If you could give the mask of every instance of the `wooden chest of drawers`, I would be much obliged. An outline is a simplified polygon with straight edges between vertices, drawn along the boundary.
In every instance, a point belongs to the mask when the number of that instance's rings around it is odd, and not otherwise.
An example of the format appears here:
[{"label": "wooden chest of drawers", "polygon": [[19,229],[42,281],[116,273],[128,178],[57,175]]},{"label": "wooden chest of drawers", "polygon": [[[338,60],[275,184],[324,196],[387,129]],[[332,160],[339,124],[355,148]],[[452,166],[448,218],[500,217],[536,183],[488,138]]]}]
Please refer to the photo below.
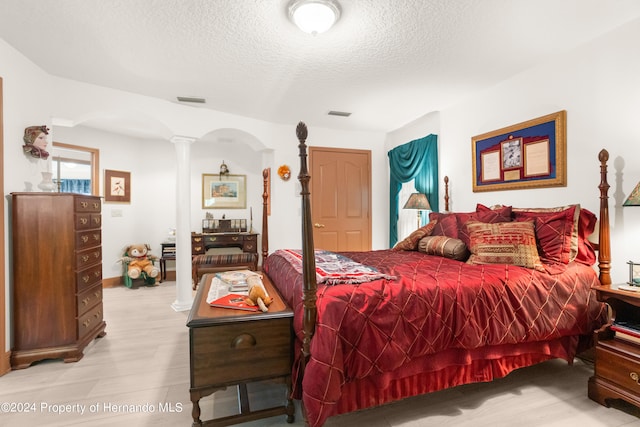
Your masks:
[{"label": "wooden chest of drawers", "polygon": [[106,324],[103,319],[102,290],[101,211],[101,200],[97,197],[65,193],[12,193],[13,290],[13,313],[12,326],[14,339],[11,357],[12,369],[24,368],[39,360],[50,358],[62,358],[66,362],[77,361],[83,357],[83,351],[87,344],[97,337],[104,336]]}]

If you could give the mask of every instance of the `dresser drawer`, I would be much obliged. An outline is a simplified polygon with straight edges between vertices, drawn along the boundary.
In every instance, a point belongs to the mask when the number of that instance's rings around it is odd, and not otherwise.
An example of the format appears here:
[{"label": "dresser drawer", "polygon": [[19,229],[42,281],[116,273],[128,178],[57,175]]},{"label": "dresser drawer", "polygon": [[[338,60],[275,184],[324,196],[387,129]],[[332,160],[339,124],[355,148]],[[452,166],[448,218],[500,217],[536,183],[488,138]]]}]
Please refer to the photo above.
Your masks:
[{"label": "dresser drawer", "polygon": [[101,245],[101,229],[93,229],[95,230],[81,231],[76,233],[76,249],[83,249]]},{"label": "dresser drawer", "polygon": [[101,203],[99,198],[93,197],[84,197],[78,196],[74,198],[74,208],[75,212],[101,212]]},{"label": "dresser drawer", "polygon": [[102,256],[101,247],[96,247],[76,252],[76,270],[82,270],[93,264],[101,262]]},{"label": "dresser drawer", "polygon": [[82,293],[93,285],[101,281],[102,277],[102,267],[101,263],[84,270],[80,271],[76,274],[76,279],[77,293]]},{"label": "dresser drawer", "polygon": [[98,303],[102,301],[102,285],[101,283],[77,295],[77,304],[78,316],[80,317],[86,313],[90,309]]},{"label": "dresser drawer", "polygon": [[596,359],[595,372],[597,376],[609,379],[608,380],[621,386],[635,394],[640,393],[640,359],[609,350],[600,346],[596,346]]},{"label": "dresser drawer", "polygon": [[99,304],[83,315],[78,318],[78,338],[81,339],[95,328],[102,322],[103,318],[103,307],[101,302]]},{"label": "dresser drawer", "polygon": [[192,387],[196,387],[214,384],[229,384],[281,375],[289,375],[291,371],[291,317],[248,321],[224,324],[212,327],[190,329],[191,341]]},{"label": "dresser drawer", "polygon": [[100,214],[84,212],[75,214],[75,222],[74,220],[76,230],[84,230],[97,228],[101,228],[101,216]]}]

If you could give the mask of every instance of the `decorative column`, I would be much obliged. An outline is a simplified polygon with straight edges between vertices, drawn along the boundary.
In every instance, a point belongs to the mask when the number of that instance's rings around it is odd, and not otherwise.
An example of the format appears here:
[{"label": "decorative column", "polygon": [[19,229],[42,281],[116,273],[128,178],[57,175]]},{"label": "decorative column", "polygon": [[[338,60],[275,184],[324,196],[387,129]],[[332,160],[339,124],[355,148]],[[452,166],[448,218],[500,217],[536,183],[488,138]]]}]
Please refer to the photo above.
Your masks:
[{"label": "decorative column", "polygon": [[197,140],[191,137],[179,136],[174,136],[169,140],[175,144],[177,160],[176,213],[176,298],[171,307],[176,311],[185,311],[191,308],[193,300],[191,276],[191,243],[190,208],[191,204],[190,197],[190,145]]}]

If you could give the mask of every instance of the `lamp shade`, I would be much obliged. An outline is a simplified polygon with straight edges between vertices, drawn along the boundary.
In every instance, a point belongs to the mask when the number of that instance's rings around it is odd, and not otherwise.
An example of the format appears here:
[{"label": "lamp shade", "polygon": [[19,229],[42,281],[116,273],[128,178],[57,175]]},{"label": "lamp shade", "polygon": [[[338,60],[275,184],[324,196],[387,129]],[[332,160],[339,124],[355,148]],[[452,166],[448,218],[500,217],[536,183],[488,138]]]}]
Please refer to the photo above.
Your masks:
[{"label": "lamp shade", "polygon": [[421,193],[412,193],[407,201],[404,206],[403,209],[431,210],[431,208],[427,198],[425,194]]},{"label": "lamp shade", "polygon": [[628,197],[623,204],[623,206],[640,206],[640,183],[638,183],[634,189]]}]

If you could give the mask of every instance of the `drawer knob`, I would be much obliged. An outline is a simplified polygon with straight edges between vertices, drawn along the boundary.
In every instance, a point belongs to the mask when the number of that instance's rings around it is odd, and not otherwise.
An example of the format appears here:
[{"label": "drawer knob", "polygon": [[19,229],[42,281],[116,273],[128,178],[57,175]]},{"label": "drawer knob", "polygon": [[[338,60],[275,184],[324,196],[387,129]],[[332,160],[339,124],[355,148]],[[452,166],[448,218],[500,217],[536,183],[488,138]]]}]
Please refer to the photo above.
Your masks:
[{"label": "drawer knob", "polygon": [[635,372],[631,372],[630,374],[630,378],[634,381],[636,382],[636,384],[640,385],[640,376],[639,374]]},{"label": "drawer knob", "polygon": [[231,348],[237,349],[254,347],[256,345],[256,341],[255,337],[250,334],[245,333],[238,336],[233,340],[231,344]]}]

